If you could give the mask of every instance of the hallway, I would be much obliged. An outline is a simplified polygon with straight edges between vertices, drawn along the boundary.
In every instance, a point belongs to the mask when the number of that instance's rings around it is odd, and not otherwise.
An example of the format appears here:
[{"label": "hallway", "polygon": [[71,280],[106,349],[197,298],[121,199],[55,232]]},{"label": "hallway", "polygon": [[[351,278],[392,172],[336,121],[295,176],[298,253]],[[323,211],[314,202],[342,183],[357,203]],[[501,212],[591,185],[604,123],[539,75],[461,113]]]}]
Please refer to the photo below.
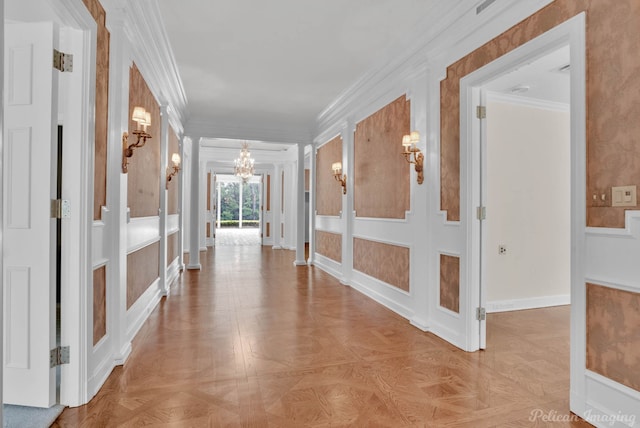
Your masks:
[{"label": "hallway", "polygon": [[[166,299],[158,305],[133,342],[133,352],[124,367],[116,368],[96,397],[85,407],[66,409],[53,427],[145,426],[166,427],[249,426],[253,427],[356,426],[531,426],[530,413],[535,409],[568,417],[569,379],[569,307],[489,315],[487,352],[465,353],[429,333],[423,333],[398,316],[316,268],[292,266],[295,253],[256,246],[219,247],[202,255],[203,271],[185,271]],[[589,426],[583,422],[564,422],[552,426]]]}]

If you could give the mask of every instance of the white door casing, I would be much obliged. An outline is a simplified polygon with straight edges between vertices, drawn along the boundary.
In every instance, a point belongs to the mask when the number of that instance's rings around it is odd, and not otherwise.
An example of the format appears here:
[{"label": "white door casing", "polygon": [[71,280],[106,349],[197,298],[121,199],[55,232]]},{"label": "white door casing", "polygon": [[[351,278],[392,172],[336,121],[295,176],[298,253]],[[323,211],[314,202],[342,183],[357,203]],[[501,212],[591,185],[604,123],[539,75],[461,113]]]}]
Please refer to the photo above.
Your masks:
[{"label": "white door casing", "polygon": [[55,370],[50,367],[49,354],[55,343],[55,222],[51,217],[51,199],[55,199],[56,156],[57,148],[55,128],[57,116],[56,109],[57,75],[52,66],[55,28],[52,22],[31,24],[7,24],[5,28],[5,122],[4,137],[5,143],[4,200],[5,214],[3,222],[4,236],[3,248],[4,310],[4,372],[3,395],[5,403],[42,407],[49,407],[55,403]]}]

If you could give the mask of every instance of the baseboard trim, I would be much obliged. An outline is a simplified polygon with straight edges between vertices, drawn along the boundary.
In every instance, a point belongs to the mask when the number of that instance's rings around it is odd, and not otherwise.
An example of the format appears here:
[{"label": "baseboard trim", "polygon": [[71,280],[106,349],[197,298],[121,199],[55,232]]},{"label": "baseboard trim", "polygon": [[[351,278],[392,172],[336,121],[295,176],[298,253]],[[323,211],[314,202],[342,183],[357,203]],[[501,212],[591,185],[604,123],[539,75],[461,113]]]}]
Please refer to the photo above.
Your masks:
[{"label": "baseboard trim", "polygon": [[487,302],[486,307],[486,313],[492,313],[521,310],[558,306],[569,305],[571,301],[570,295],[568,293],[567,295],[549,296],[538,297],[523,299],[504,300]]}]

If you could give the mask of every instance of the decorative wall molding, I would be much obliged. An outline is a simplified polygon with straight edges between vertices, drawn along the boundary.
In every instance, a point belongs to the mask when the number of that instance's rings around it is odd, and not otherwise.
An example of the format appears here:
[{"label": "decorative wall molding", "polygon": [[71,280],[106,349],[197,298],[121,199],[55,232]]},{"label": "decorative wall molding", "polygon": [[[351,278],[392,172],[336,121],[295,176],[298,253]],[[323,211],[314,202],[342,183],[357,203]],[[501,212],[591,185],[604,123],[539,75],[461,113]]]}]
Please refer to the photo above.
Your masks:
[{"label": "decorative wall molding", "polygon": [[131,219],[127,226],[127,254],[132,253],[160,240],[160,232],[159,228],[160,221],[159,217],[154,216],[152,217],[139,217]]},{"label": "decorative wall molding", "polygon": [[570,112],[570,105],[568,104],[543,100],[520,96],[506,94],[490,91],[486,91],[487,98],[487,102],[498,102],[526,107],[534,108],[552,111],[565,112]]}]

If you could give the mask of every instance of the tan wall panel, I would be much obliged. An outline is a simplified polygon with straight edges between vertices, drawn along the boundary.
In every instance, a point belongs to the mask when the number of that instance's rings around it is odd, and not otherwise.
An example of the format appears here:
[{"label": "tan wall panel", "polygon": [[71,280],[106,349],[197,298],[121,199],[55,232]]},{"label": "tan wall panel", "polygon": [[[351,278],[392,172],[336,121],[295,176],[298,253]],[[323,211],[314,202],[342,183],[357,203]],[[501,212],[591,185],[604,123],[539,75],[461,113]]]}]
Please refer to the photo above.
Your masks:
[{"label": "tan wall panel", "polygon": [[586,368],[636,390],[640,392],[640,294],[587,283],[587,307],[586,311],[587,333]]},{"label": "tan wall panel", "polygon": [[357,124],[354,140],[355,181],[354,186],[354,208],[358,217],[390,218],[405,218],[405,214],[410,208],[410,166],[402,155],[402,137],[410,132],[410,102],[403,96]]},{"label": "tan wall panel", "polygon": [[270,233],[270,224],[268,221],[266,224],[266,237],[270,237],[271,236]]},{"label": "tan wall panel", "polygon": [[459,314],[460,276],[460,261],[459,257],[452,256],[441,254],[440,257],[440,306],[448,309]]},{"label": "tan wall panel", "polygon": [[136,123],[130,119],[135,106],[141,106],[151,113],[151,126],[146,130],[153,137],[142,147],[134,150],[133,156],[129,158],[128,177],[128,204],[132,217],[158,216],[159,205],[160,167],[160,142],[161,138],[160,131],[161,127],[160,110],[156,101],[139,71],[134,63],[130,71],[129,112],[129,142],[135,142],[134,137],[131,132],[136,129]]},{"label": "tan wall panel", "polygon": [[339,263],[342,263],[342,235],[323,231],[317,231],[315,236],[316,240],[315,244],[317,253],[322,255]]},{"label": "tan wall panel", "polygon": [[[167,211],[169,215],[178,214],[178,201],[179,187],[178,183],[179,181],[178,176],[182,173],[182,169],[179,173],[172,177],[172,181],[169,183],[167,195]],[[180,153],[179,140],[174,130],[170,126],[169,131],[169,155],[168,162],[170,166],[172,165],[171,160],[172,153]]]},{"label": "tan wall panel", "polygon": [[95,346],[106,334],[106,267],[103,266],[93,271],[93,345]]},{"label": "tan wall panel", "polygon": [[269,211],[271,210],[271,176],[267,174],[266,181],[267,184],[266,189],[266,210]]},{"label": "tan wall panel", "polygon": [[339,216],[342,209],[342,189],[340,185],[333,176],[331,167],[333,163],[342,161],[342,139],[339,135],[318,149],[316,159],[316,210],[318,215],[335,216]]},{"label": "tan wall panel", "polygon": [[591,195],[600,191],[609,192],[612,186],[627,185],[640,185],[640,144],[636,144],[636,137],[640,132],[640,121],[628,119],[640,117],[640,106],[636,92],[627,89],[640,87],[640,56],[628,53],[640,51],[640,8],[636,0],[605,1],[557,0],[470,54],[450,66],[447,70],[447,78],[441,82],[441,209],[446,210],[448,220],[456,221],[460,219],[460,186],[459,83],[461,78],[538,36],[581,12],[586,11],[587,29],[587,190],[587,225],[597,227],[624,227],[624,208],[602,207],[591,207],[592,202]]},{"label": "tan wall panel", "polygon": [[82,0],[97,24],[96,77],[95,134],[94,165],[94,220],[99,220],[101,216],[101,207],[106,205],[107,183],[107,141],[108,128],[109,66],[110,34],[105,25],[106,19],[106,13],[98,0]]},{"label": "tan wall panel", "polygon": [[410,288],[409,278],[410,266],[410,248],[356,238],[353,239],[353,259],[354,269],[385,282],[400,289],[408,292]]},{"label": "tan wall panel", "polygon": [[128,310],[158,277],[159,273],[159,241],[142,249],[127,255],[127,308]]},{"label": "tan wall panel", "polygon": [[304,171],[305,183],[305,191],[310,191],[310,171],[309,169],[305,169]]},{"label": "tan wall panel", "polygon": [[176,232],[167,236],[167,260],[166,264],[169,265],[178,257],[179,253],[179,234]]},{"label": "tan wall panel", "polygon": [[206,209],[211,212],[211,191],[212,179],[212,175],[209,171],[209,173],[207,173],[207,190],[206,205]]}]

